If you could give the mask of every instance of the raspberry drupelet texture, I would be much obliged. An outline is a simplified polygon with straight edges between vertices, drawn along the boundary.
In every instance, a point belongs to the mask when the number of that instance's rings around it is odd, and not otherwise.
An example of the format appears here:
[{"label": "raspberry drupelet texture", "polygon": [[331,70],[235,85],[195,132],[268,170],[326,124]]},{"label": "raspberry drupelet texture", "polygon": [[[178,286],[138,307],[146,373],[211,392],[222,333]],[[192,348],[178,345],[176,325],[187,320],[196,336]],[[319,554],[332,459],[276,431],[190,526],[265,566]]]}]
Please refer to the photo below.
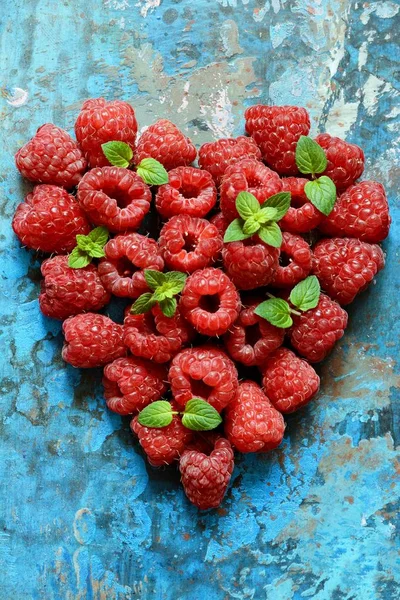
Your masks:
[{"label": "raspberry drupelet texture", "polygon": [[217,196],[217,191],[213,180],[210,174],[206,171],[191,167],[178,167],[168,172],[168,183],[160,186],[157,191],[155,203],[158,213],[165,219],[178,215],[189,215],[195,217],[205,217],[216,204]]},{"label": "raspberry drupelet texture", "polygon": [[209,336],[218,336],[224,334],[236,320],[240,309],[240,297],[235,287],[227,275],[220,270],[211,267],[197,271],[188,277],[180,301],[180,310],[183,315],[199,333]]},{"label": "raspberry drupelet texture", "polygon": [[87,162],[82,152],[76,143],[67,132],[48,122],[39,128],[34,137],[18,150],[15,156],[16,165],[22,176],[34,182],[58,185],[70,189],[77,185],[87,167]]},{"label": "raspberry drupelet texture", "polygon": [[310,246],[302,237],[285,232],[282,233],[283,241],[280,249],[279,264],[273,278],[271,286],[280,288],[293,287],[308,276],[312,268],[312,254]]},{"label": "raspberry drupelet texture", "polygon": [[222,212],[219,212],[210,218],[210,223],[212,223],[218,230],[222,238],[223,238],[227,228],[228,228],[230,222],[225,217]]},{"label": "raspberry drupelet texture", "polygon": [[224,138],[210,143],[206,143],[201,146],[199,150],[199,167],[209,172],[212,176],[216,184],[220,185],[223,176],[227,168],[232,164],[246,158],[253,158],[257,160],[261,160],[261,152],[257,145],[253,139],[245,136],[240,136],[236,138]]},{"label": "raspberry drupelet texture", "polygon": [[161,119],[149,126],[140,137],[138,141],[135,159],[137,165],[145,158],[151,157],[160,162],[168,170],[181,166],[186,166],[191,164],[195,159],[197,155],[197,151],[191,140],[182,133],[175,124],[165,119]]},{"label": "raspberry drupelet texture", "polygon": [[283,231],[287,231],[294,234],[302,233],[306,233],[317,227],[324,220],[324,215],[310,202],[305,193],[304,189],[306,184],[309,180],[298,177],[288,177],[282,179],[283,190],[291,193],[291,205],[285,216],[279,221],[279,225]]},{"label": "raspberry drupelet texture", "polygon": [[295,411],[306,405],[315,395],[319,389],[320,381],[319,377],[311,365],[306,361],[298,357],[291,350],[282,347],[275,351],[267,360],[261,369],[263,377],[263,388],[265,393],[274,407],[282,413],[290,413]]},{"label": "raspberry drupelet texture", "polygon": [[35,250],[50,253],[63,254],[72,251],[76,244],[76,235],[80,234],[87,235],[91,228],[84,212],[72,195],[68,194],[64,188],[52,185],[38,185],[33,190],[17,208],[13,218],[12,225],[14,231],[23,245]]},{"label": "raspberry drupelet texture", "polygon": [[97,225],[104,225],[112,232],[124,232],[138,229],[144,217],[150,209],[151,195],[150,189],[136,173],[125,168],[111,167],[95,168],[86,173],[79,184],[77,198],[80,205],[86,211],[91,222]]},{"label": "raspberry drupelet texture", "polygon": [[362,175],[364,168],[364,154],[362,149],[358,146],[345,141],[337,137],[332,136],[326,133],[318,135],[315,140],[324,150],[327,158],[328,164],[327,168],[323,174],[331,178],[339,191],[343,190],[351,185]]},{"label": "raspberry drupelet texture", "polygon": [[118,235],[109,241],[104,248],[106,257],[100,261],[98,269],[101,280],[105,288],[115,296],[136,298],[149,290],[145,280],[143,271],[147,269],[159,271],[163,270],[164,264],[159,247],[156,241],[140,234],[132,233]]},{"label": "raspberry drupelet texture", "polygon": [[91,168],[107,166],[109,163],[102,150],[102,144],[111,141],[122,141],[129,145],[134,151],[137,131],[137,123],[134,110],[127,102],[116,100],[108,102],[103,98],[85,100],[75,124],[75,132],[77,140],[85,155]]},{"label": "raspberry drupelet texture", "polygon": [[269,284],[273,279],[279,264],[280,249],[264,244],[256,235],[245,240],[225,244],[222,253],[224,268],[227,273],[237,288],[241,290],[251,290]]}]

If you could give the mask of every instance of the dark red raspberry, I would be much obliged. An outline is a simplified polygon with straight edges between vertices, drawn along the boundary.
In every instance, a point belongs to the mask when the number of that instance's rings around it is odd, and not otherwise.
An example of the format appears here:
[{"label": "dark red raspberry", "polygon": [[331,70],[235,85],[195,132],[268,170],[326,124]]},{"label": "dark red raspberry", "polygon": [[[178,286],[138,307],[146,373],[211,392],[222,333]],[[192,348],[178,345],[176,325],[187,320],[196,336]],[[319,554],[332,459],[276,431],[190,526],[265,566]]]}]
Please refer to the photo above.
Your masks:
[{"label": "dark red raspberry", "polygon": [[388,204],[384,188],[380,183],[372,181],[363,181],[350,187],[343,193],[338,198],[331,213],[323,220],[319,226],[320,231],[326,235],[337,237],[353,237],[369,243],[379,243],[387,237],[391,221]]},{"label": "dark red raspberry", "polygon": [[139,138],[135,159],[136,164],[140,163],[144,158],[152,157],[164,165],[165,169],[170,170],[180,166],[190,165],[195,159],[197,155],[197,151],[191,140],[187,137],[171,122],[165,119],[161,119],[149,126]]},{"label": "dark red raspberry", "polygon": [[17,208],[13,218],[12,226],[15,233],[23,245],[35,250],[47,253],[69,253],[76,245],[76,234],[87,235],[91,228],[85,214],[73,196],[68,194],[66,190],[60,187],[51,185],[38,185],[33,190]]},{"label": "dark red raspberry", "polygon": [[183,407],[193,398],[202,398],[220,412],[233,400],[238,386],[238,375],[234,364],[225,353],[217,347],[206,345],[202,347],[184,349],[173,358],[168,375],[173,396],[176,402]]},{"label": "dark red raspberry", "polygon": [[219,336],[226,332],[237,318],[240,308],[240,297],[235,287],[227,275],[217,268],[207,268],[197,271],[188,277],[180,301],[180,308],[183,315],[199,333],[209,336]]},{"label": "dark red raspberry", "polygon": [[90,313],[85,313],[70,317],[63,322],[63,331],[65,339],[64,345],[62,351],[62,356],[65,361],[78,368],[89,368],[102,366],[126,354],[126,349],[122,341],[123,335],[123,327],[113,321],[109,318],[100,314]]},{"label": "dark red raspberry", "polygon": [[283,413],[290,413],[295,411],[307,404],[319,390],[320,378],[310,364],[296,356],[292,351],[286,348],[279,348],[270,356],[262,367],[263,381],[263,388],[269,399],[276,409]]},{"label": "dark red raspberry", "polygon": [[328,166],[323,174],[331,178],[334,182],[338,190],[343,190],[351,185],[362,175],[364,168],[364,154],[362,149],[358,146],[345,141],[337,137],[333,137],[326,133],[318,135],[314,140],[324,149],[328,162]]},{"label": "dark red raspberry", "polygon": [[105,366],[103,378],[104,394],[108,408],[114,412],[123,415],[132,414],[139,411],[152,402],[160,399],[167,389],[166,379],[167,373],[164,367],[136,357],[129,357],[125,358],[119,358],[110,363]]},{"label": "dark red raspberry", "polygon": [[106,289],[116,296],[123,297],[137,298],[143,293],[149,291],[143,273],[144,269],[162,271],[164,267],[164,262],[161,256],[160,250],[156,241],[145,236],[135,233],[119,235],[109,241],[104,248],[106,257],[100,261],[98,269],[101,280]]},{"label": "dark red raspberry", "polygon": [[295,159],[295,149],[300,136],[307,136],[310,129],[310,117],[304,108],[293,106],[275,106],[255,105],[245,110],[246,130],[254,139],[260,148],[264,159],[272,168],[282,175],[296,175],[298,171]]},{"label": "dark red raspberry", "polygon": [[56,256],[44,261],[41,266],[41,272],[44,278],[41,283],[41,292],[39,298],[40,309],[46,316],[62,320],[70,316],[89,311],[98,311],[110,301],[110,295],[105,289],[98,274],[96,266],[92,264],[80,269],[76,269],[68,267],[68,256]]},{"label": "dark red raspberry", "polygon": [[15,157],[16,165],[22,176],[34,182],[59,185],[69,189],[77,185],[87,167],[87,162],[80,149],[76,143],[67,132],[48,122],[39,128],[33,138],[17,151]]},{"label": "dark red raspberry", "polygon": [[220,139],[214,142],[203,144],[199,150],[199,164],[200,168],[204,169],[210,173],[218,186],[226,170],[230,165],[242,159],[251,158],[261,160],[261,152],[257,145],[253,139],[245,136],[240,136],[236,138],[230,138]]},{"label": "dark red raspberry", "polygon": [[357,294],[366,289],[377,273],[384,267],[385,261],[383,252],[378,245],[373,245],[351,238],[332,238],[320,240],[314,248],[313,270],[320,282],[322,289],[328,293],[330,297],[342,305],[346,305],[352,302]]},{"label": "dark red raspberry", "polygon": [[279,225],[283,231],[287,231],[294,234],[299,233],[306,233],[317,227],[324,220],[324,215],[310,202],[305,193],[304,188],[306,184],[309,180],[302,178],[292,177],[282,178],[283,190],[291,193],[291,205],[285,216],[279,221]]},{"label": "dark red raspberry", "polygon": [[207,220],[187,215],[179,215],[171,218],[163,227],[160,233],[159,243],[162,254],[166,264],[169,269],[190,273],[209,266],[218,259],[223,245],[223,241],[216,227]]},{"label": "dark red raspberry", "polygon": [[277,174],[256,159],[251,158],[236,162],[226,169],[221,185],[220,192],[220,207],[226,219],[230,222],[239,216],[235,205],[237,196],[241,192],[245,191],[254,195],[261,204],[271,196],[282,190],[282,182]]},{"label": "dark red raspberry", "polygon": [[150,209],[151,195],[150,189],[136,173],[124,168],[112,167],[94,168],[84,175],[79,184],[77,198],[83,209],[87,212],[90,219],[95,225],[105,225],[111,232],[124,232],[130,230],[135,230],[139,228],[144,217]]},{"label": "dark red raspberry", "polygon": [[256,235],[251,238],[242,241],[232,242],[224,245],[222,253],[224,268],[227,273],[237,288],[243,290],[251,290],[266,285],[272,281],[279,264],[280,249],[264,244]]},{"label": "dark red raspberry", "polygon": [[211,176],[208,172],[192,167],[178,167],[168,172],[168,183],[159,187],[156,196],[155,202],[158,213],[165,219],[169,218],[176,215],[189,215],[195,217],[205,217],[215,205],[217,198],[217,193],[215,185]]},{"label": "dark red raspberry", "polygon": [[274,275],[271,285],[275,287],[283,288],[288,287],[293,287],[308,276],[312,268],[312,253],[309,245],[302,237],[285,232],[282,234],[283,240],[280,250],[279,265]]},{"label": "dark red raspberry", "polygon": [[210,218],[210,223],[212,223],[218,230],[222,238],[223,238],[227,228],[228,227],[230,222],[226,219],[222,212],[219,212]]},{"label": "dark red raspberry", "polygon": [[84,152],[91,168],[98,167],[108,166],[109,162],[105,156],[101,147],[105,143],[111,141],[122,141],[126,143],[134,150],[137,130],[137,123],[134,110],[127,102],[116,100],[107,102],[104,98],[98,98],[85,101],[82,107],[75,124],[75,133],[80,146]]}]

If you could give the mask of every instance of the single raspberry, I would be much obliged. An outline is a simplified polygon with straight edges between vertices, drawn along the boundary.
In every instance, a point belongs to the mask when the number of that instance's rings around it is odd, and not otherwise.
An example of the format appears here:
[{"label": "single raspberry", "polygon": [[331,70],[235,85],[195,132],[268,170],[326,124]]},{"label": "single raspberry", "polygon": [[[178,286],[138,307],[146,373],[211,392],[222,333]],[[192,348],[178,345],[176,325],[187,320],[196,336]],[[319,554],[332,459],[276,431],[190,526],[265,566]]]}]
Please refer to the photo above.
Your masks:
[{"label": "single raspberry", "polygon": [[306,184],[309,180],[298,177],[288,177],[282,179],[283,190],[291,193],[291,205],[285,216],[279,221],[279,225],[283,231],[287,231],[294,234],[301,233],[306,233],[317,227],[324,220],[324,215],[310,202],[305,193],[304,189]]},{"label": "single raspberry", "polygon": [[191,327],[183,318],[178,308],[173,317],[166,317],[162,312],[159,306],[155,304],[150,311],[144,314],[134,315],[127,310],[124,323],[124,342],[134,356],[137,356],[152,360],[153,362],[160,363],[168,362],[185,345],[193,338],[194,333]]},{"label": "single raspberry", "polygon": [[220,185],[223,176],[226,170],[230,165],[235,163],[242,159],[251,158],[261,160],[261,152],[257,145],[253,139],[245,136],[240,136],[236,138],[228,138],[220,139],[214,142],[203,144],[199,150],[199,167],[209,172],[212,176],[216,184]]},{"label": "single raspberry", "polygon": [[192,167],[178,167],[168,172],[168,183],[160,186],[157,191],[155,203],[158,212],[165,220],[176,215],[189,215],[195,217],[205,217],[216,204],[217,196],[216,188],[213,180],[211,176],[208,172]]},{"label": "single raspberry", "polygon": [[170,170],[180,166],[190,165],[195,159],[197,155],[197,151],[191,140],[187,137],[171,122],[165,119],[161,119],[149,126],[139,138],[135,159],[136,164],[140,163],[144,158],[151,157],[162,163],[166,170]]},{"label": "single raspberry", "polygon": [[89,368],[102,366],[126,354],[126,349],[122,341],[123,333],[123,327],[113,321],[109,318],[100,314],[90,313],[85,313],[70,317],[63,322],[63,331],[65,339],[64,345],[62,351],[62,356],[65,361],[78,368]]},{"label": "single raspberry", "polygon": [[297,357],[291,350],[282,347],[271,354],[262,368],[263,380],[263,388],[269,399],[276,409],[283,413],[290,413],[295,411],[307,404],[314,396],[319,389],[320,381],[319,377],[313,368],[308,362]]},{"label": "single raspberry", "polygon": [[12,225],[14,231],[23,245],[35,250],[47,253],[68,253],[76,246],[76,234],[87,235],[90,231],[90,225],[84,212],[76,201],[74,197],[61,187],[50,185],[38,185],[33,190],[17,208],[13,218]]},{"label": "single raspberry", "polygon": [[288,333],[291,344],[296,351],[310,362],[314,363],[322,361],[333,348],[335,344],[343,335],[348,322],[348,316],[346,311],[336,302],[324,294],[321,294],[317,307],[309,310],[303,313],[300,317],[293,316],[294,324],[291,328]]},{"label": "single raspberry", "polygon": [[75,124],[75,133],[79,144],[87,158],[91,168],[98,167],[108,166],[109,162],[105,156],[102,149],[102,144],[111,141],[122,141],[129,145],[134,151],[137,131],[137,123],[134,110],[127,102],[116,100],[108,102],[103,98],[85,100]]},{"label": "single raspberry", "polygon": [[178,353],[172,360],[168,375],[173,396],[176,402],[183,407],[193,398],[202,398],[220,412],[233,400],[238,386],[238,375],[234,364],[224,352],[218,348],[210,345],[185,349]]},{"label": "single raspberry", "polygon": [[249,158],[236,162],[226,169],[221,185],[220,192],[220,208],[226,218],[230,222],[239,216],[235,205],[237,196],[241,192],[245,191],[254,195],[261,204],[271,196],[282,190],[282,183],[278,175],[259,161],[253,158]]},{"label": "single raspberry", "polygon": [[105,366],[103,378],[104,394],[108,408],[114,412],[123,415],[132,414],[142,409],[152,402],[158,400],[167,391],[166,378],[166,370],[163,366],[155,364],[137,357],[124,357],[115,360]]},{"label": "single raspberry", "polygon": [[76,269],[68,267],[68,256],[56,256],[44,261],[41,266],[41,272],[44,278],[41,283],[41,292],[39,298],[40,311],[46,316],[62,320],[70,316],[89,311],[98,311],[110,301],[110,295],[104,287],[97,272],[97,268],[92,264],[80,269]]},{"label": "single raspberry", "polygon": [[77,185],[87,167],[87,162],[80,149],[76,143],[67,132],[50,123],[40,126],[34,137],[18,150],[15,156],[16,165],[22,176],[34,182],[59,185],[69,189]]},{"label": "single raspberry", "polygon": [[220,437],[215,443],[213,450],[208,454],[194,450],[187,449],[182,454],[179,465],[183,487],[186,495],[190,501],[201,510],[205,510],[218,507],[221,503],[224,496],[232,474],[234,466],[234,455],[229,441],[224,438]]},{"label": "single raspberry", "polygon": [[226,231],[230,223],[225,217],[222,212],[217,212],[214,216],[210,218],[210,223],[212,223],[218,230],[222,238],[223,238]]},{"label": "single raspberry", "polygon": [[319,226],[320,231],[326,235],[337,237],[353,237],[368,243],[379,243],[387,237],[391,221],[388,204],[384,188],[380,183],[372,181],[363,181],[348,188],[338,198],[331,213],[323,220]]},{"label": "single raspberry", "polygon": [[260,148],[264,159],[272,168],[282,175],[296,175],[298,171],[295,158],[296,145],[300,137],[308,135],[310,128],[310,117],[304,108],[293,106],[275,106],[255,105],[245,110],[246,130],[253,138]]},{"label": "single raspberry", "polygon": [[328,293],[330,297],[342,305],[346,305],[352,302],[357,294],[366,289],[377,273],[384,267],[385,261],[383,252],[378,245],[373,245],[351,238],[331,238],[322,240],[314,247],[313,271],[319,279],[322,289]]},{"label": "single raspberry", "polygon": [[345,141],[337,137],[333,137],[326,133],[318,135],[315,140],[324,150],[329,164],[323,174],[331,178],[334,182],[338,190],[343,190],[351,185],[362,175],[364,168],[364,154],[362,149],[358,146]]},{"label": "single raspberry", "polygon": [[125,168],[109,167],[91,169],[82,179],[79,184],[77,198],[81,206],[88,214],[90,220],[97,225],[105,225],[111,232],[124,232],[130,230],[135,230],[139,228],[144,217],[150,209],[151,195],[150,189],[136,173]]},{"label": "single raspberry", "polygon": [[135,233],[118,235],[109,241],[104,248],[106,257],[100,261],[98,269],[101,280],[105,288],[116,296],[123,297],[136,298],[149,290],[144,277],[143,269],[162,271],[164,267],[164,262],[161,256],[160,250],[156,241],[145,236]]},{"label": "single raspberry", "polygon": [[312,268],[312,253],[309,245],[302,237],[286,232],[282,233],[283,241],[280,249],[279,264],[272,280],[271,285],[278,288],[293,287],[308,276]]},{"label": "single raspberry", "polygon": [[186,215],[179,215],[171,218],[163,227],[160,233],[159,242],[161,251],[166,264],[169,269],[190,273],[209,266],[218,259],[223,245],[223,241],[216,227],[207,220]]},{"label": "single raspberry", "polygon": [[235,287],[227,275],[217,268],[207,268],[197,271],[188,277],[180,301],[180,308],[183,315],[199,333],[209,336],[219,336],[226,332],[236,319],[240,309],[240,297]]},{"label": "single raspberry", "polygon": [[237,288],[243,290],[251,290],[268,284],[272,281],[279,264],[280,249],[264,244],[256,235],[243,241],[232,242],[225,245],[222,253],[224,268],[227,273]]}]

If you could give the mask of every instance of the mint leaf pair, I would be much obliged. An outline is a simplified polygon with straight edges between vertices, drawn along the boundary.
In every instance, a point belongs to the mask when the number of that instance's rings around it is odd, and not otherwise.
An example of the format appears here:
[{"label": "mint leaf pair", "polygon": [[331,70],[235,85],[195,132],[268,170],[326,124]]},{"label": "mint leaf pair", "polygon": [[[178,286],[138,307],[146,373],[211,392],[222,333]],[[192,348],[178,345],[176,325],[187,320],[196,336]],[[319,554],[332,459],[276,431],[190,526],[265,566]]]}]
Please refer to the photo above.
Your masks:
[{"label": "mint leaf pair", "polygon": [[306,183],[305,188],[306,196],[315,207],[326,216],[330,214],[336,201],[336,187],[332,179],[326,176],[322,176],[315,179],[316,174],[324,172],[327,167],[327,159],[323,148],[311,138],[306,136],[301,136],[296,146],[296,152],[295,154],[297,167],[302,174],[312,174],[313,180]]},{"label": "mint leaf pair", "polygon": [[[152,158],[144,158],[136,168],[138,174],[147,185],[160,185],[168,183],[168,173],[162,164],[158,161]],[[112,141],[102,144],[102,149],[105,156],[111,165],[124,168],[129,168],[133,157],[133,153],[132,149],[127,143],[120,141]]]},{"label": "mint leaf pair", "polygon": [[177,271],[172,271],[165,273],[153,270],[144,270],[144,277],[148,286],[152,292],[142,294],[131,307],[131,313],[136,315],[146,313],[158,302],[162,311],[165,316],[170,317],[174,316],[177,306],[177,302],[174,296],[180,293],[184,288],[187,277],[185,274]]},{"label": "mint leaf pair", "polygon": [[102,226],[94,229],[87,235],[88,236],[79,234],[76,237],[77,246],[73,250],[69,256],[68,261],[68,266],[76,269],[83,268],[90,264],[93,258],[101,258],[105,256],[104,247],[107,242],[109,237],[109,233],[106,227]]},{"label": "mint leaf pair", "polygon": [[178,414],[182,416],[182,423],[186,428],[197,431],[204,431],[211,430],[217,427],[223,421],[217,410],[204,400],[199,398],[193,398],[187,402],[183,412],[173,411],[170,402],[161,400],[152,403],[143,409],[138,416],[138,421],[141,425],[152,428],[160,428],[168,426],[172,421],[173,415]]}]

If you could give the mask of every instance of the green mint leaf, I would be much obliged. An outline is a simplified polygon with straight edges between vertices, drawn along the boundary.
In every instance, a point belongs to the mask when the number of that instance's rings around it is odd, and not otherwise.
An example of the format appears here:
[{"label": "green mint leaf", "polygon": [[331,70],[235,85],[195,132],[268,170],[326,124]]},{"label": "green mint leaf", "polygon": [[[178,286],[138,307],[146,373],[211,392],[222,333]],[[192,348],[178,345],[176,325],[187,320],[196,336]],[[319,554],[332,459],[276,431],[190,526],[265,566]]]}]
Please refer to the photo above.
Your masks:
[{"label": "green mint leaf", "polygon": [[150,289],[154,291],[159,287],[166,283],[167,279],[165,274],[159,271],[146,269],[144,271],[144,277],[147,284]]},{"label": "green mint leaf", "polygon": [[291,303],[302,311],[306,311],[310,309],[315,308],[318,304],[320,296],[320,285],[319,281],[315,275],[313,275],[308,277],[296,285],[291,291],[289,299]]},{"label": "green mint leaf", "polygon": [[245,220],[254,215],[259,211],[260,205],[258,201],[254,195],[248,192],[240,192],[237,197],[235,202],[236,208],[241,218]]},{"label": "green mint leaf", "polygon": [[271,207],[266,207],[261,209],[260,209],[258,213],[255,215],[254,219],[260,224],[264,224],[270,221],[277,221],[276,217],[277,211],[275,208]]},{"label": "green mint leaf", "polygon": [[153,402],[144,408],[138,415],[138,422],[142,425],[151,428],[160,428],[168,426],[173,421],[173,414],[171,404],[167,401],[162,400]]},{"label": "green mint leaf", "polygon": [[313,174],[324,172],[327,166],[327,161],[325,153],[321,146],[311,138],[307,136],[301,136],[297,142],[295,154],[296,164],[300,172],[304,174]]},{"label": "green mint leaf", "polygon": [[333,181],[328,176],[322,176],[315,180],[307,182],[304,189],[307,197],[316,208],[325,215],[328,216],[332,210],[335,204],[337,195],[336,192],[336,187]]},{"label": "green mint leaf", "polygon": [[137,173],[147,185],[160,185],[168,183],[168,174],[166,170],[162,164],[158,161],[152,158],[146,158],[141,161],[137,167]]},{"label": "green mint leaf", "polygon": [[275,215],[272,220],[277,221],[281,220],[285,215],[289,209],[290,206],[291,196],[290,192],[279,192],[266,200],[262,205],[261,209],[269,208],[269,207],[273,208],[277,211]]},{"label": "green mint leaf", "polygon": [[102,226],[94,228],[90,233],[89,233],[87,237],[93,242],[103,247],[107,242],[109,238],[109,232],[107,228],[103,226]]},{"label": "green mint leaf", "polygon": [[286,328],[290,327],[293,323],[290,313],[290,308],[288,303],[284,300],[277,298],[273,298],[260,303],[256,308],[254,312],[258,315],[277,327]]},{"label": "green mint leaf", "polygon": [[279,248],[282,243],[282,234],[280,229],[278,225],[274,222],[269,222],[271,223],[263,224],[257,234],[262,241],[267,244],[274,247]]},{"label": "green mint leaf", "polygon": [[101,258],[105,256],[106,256],[104,249],[101,245],[93,243],[91,247],[89,248],[87,252],[91,257],[96,258]]},{"label": "green mint leaf", "polygon": [[106,143],[102,144],[102,149],[105,156],[111,165],[118,167],[128,168],[133,157],[133,153],[132,149],[129,145],[124,142],[120,141],[111,141]]},{"label": "green mint leaf", "polygon": [[83,268],[91,263],[92,259],[87,253],[77,247],[73,249],[73,250],[69,256],[68,261],[68,266],[76,269]]},{"label": "green mint leaf", "polygon": [[166,298],[160,302],[160,306],[161,310],[166,317],[170,318],[174,316],[177,308],[177,302],[175,298]]},{"label": "green mint leaf", "polygon": [[182,291],[185,285],[187,277],[187,275],[181,272],[177,271],[171,271],[164,274],[166,275],[166,279],[169,284],[173,284],[172,289],[176,290],[175,293],[176,294]]},{"label": "green mint leaf", "polygon": [[196,431],[202,431],[211,430],[217,427],[223,420],[217,410],[204,400],[199,398],[193,398],[187,402],[182,419],[183,425],[189,429]]},{"label": "green mint leaf", "polygon": [[243,229],[243,233],[249,236],[250,236],[257,232],[260,228],[260,223],[255,220],[255,217],[250,217],[244,222]]},{"label": "green mint leaf", "polygon": [[224,242],[227,243],[237,241],[241,241],[252,236],[243,232],[244,223],[242,219],[236,219],[232,221],[226,230],[224,236]]},{"label": "green mint leaf", "polygon": [[131,313],[135,315],[143,314],[149,311],[154,305],[156,301],[154,298],[154,294],[148,293],[144,293],[135,301],[130,310]]},{"label": "green mint leaf", "polygon": [[92,243],[89,237],[89,236],[78,234],[76,237],[77,248],[78,248],[84,252],[87,252],[89,248],[90,248]]}]

